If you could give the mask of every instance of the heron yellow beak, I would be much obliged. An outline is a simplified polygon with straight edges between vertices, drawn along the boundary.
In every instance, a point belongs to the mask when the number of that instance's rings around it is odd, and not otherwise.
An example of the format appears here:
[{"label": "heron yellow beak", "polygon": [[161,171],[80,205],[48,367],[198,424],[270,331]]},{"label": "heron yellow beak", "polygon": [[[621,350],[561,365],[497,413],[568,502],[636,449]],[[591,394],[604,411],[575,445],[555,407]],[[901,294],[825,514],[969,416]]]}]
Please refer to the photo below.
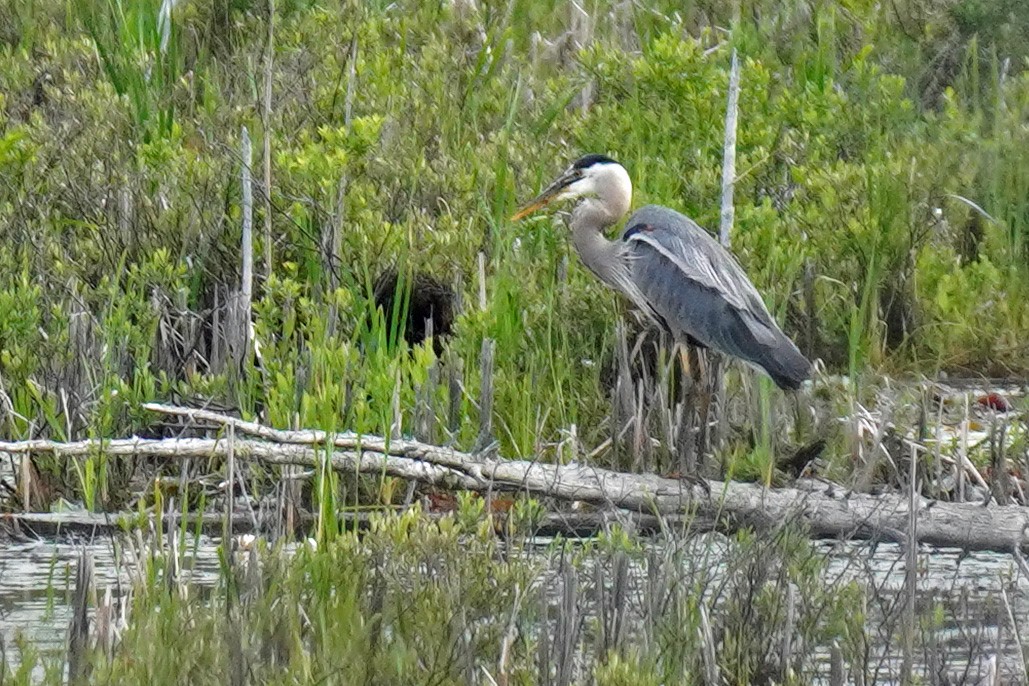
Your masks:
[{"label": "heron yellow beak", "polygon": [[511,221],[518,221],[547,205],[555,199],[560,199],[562,192],[571,184],[581,177],[579,170],[569,170],[551,184],[535,198],[520,209],[511,217]]},{"label": "heron yellow beak", "polygon": [[541,195],[519,210],[509,219],[514,222],[519,221],[533,213],[539,209],[546,206],[554,197],[545,197]]}]

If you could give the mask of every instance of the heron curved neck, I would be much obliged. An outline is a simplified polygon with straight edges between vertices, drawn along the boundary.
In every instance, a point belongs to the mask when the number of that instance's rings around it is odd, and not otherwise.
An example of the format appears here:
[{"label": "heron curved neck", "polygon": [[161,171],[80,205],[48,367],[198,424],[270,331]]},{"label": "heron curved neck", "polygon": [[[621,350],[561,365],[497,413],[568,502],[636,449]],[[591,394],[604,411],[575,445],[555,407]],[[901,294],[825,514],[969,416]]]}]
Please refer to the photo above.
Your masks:
[{"label": "heron curved neck", "polygon": [[606,238],[604,231],[614,225],[624,213],[611,209],[596,199],[588,198],[579,203],[573,211],[569,224],[573,244],[584,264],[606,284],[620,290],[625,290],[625,285],[628,278],[627,267],[624,257],[624,244],[620,241],[613,241]]}]

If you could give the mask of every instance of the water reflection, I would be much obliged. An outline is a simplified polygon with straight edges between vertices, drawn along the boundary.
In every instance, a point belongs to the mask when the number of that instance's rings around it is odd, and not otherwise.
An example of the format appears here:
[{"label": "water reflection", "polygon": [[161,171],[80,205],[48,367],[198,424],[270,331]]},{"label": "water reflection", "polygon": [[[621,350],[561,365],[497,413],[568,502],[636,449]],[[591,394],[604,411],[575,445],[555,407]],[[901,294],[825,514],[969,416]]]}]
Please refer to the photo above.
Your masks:
[{"label": "water reflection", "polygon": [[[932,660],[943,660],[946,664],[931,667],[948,675],[952,683],[974,683],[986,673],[988,661],[996,654],[1001,683],[1019,683],[1022,679],[1021,652],[1011,624],[1029,625],[1029,584],[1008,554],[923,548],[918,559],[917,612],[924,614],[940,603],[944,610],[943,623],[931,633],[939,656],[919,655],[918,669],[924,674]],[[43,652],[60,652],[66,640],[75,570],[82,549],[89,550],[95,562],[95,585],[101,595],[108,587],[117,596],[131,585],[136,566],[117,538],[67,539],[0,545],[0,637],[8,648],[7,659],[18,662],[12,641],[19,635]],[[824,573],[827,583],[855,580],[868,590],[867,628],[872,641],[882,647],[869,656],[869,673],[874,675],[873,683],[894,683],[900,672],[899,642],[895,634],[905,575],[904,549],[892,543],[817,541],[813,546],[827,560]],[[183,574],[190,584],[202,589],[214,587],[219,575],[216,538],[202,537],[185,554]],[[830,657],[827,646],[817,649],[819,678],[828,679]],[[726,540],[711,534],[719,540],[700,543],[709,549],[727,546]],[[646,571],[637,567],[631,575],[642,581]]]}]

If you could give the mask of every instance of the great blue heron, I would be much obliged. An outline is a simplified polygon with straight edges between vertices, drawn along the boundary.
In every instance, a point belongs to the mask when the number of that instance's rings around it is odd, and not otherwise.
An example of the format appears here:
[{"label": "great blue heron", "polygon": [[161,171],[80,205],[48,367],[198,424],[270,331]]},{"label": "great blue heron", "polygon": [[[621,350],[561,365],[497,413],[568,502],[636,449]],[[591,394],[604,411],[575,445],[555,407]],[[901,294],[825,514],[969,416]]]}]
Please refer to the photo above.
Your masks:
[{"label": "great blue heron", "polygon": [[609,240],[603,234],[629,211],[633,187],[625,168],[605,155],[591,154],[579,158],[554,182],[511,218],[516,221],[556,200],[581,199],[573,209],[569,223],[572,241],[583,263],[604,283],[627,296],[632,303],[681,342],[690,341],[743,360],[765,371],[781,389],[796,389],[810,376],[811,364],[776,324],[759,294],[734,257],[707,232],[689,218],[669,208],[655,205],[644,206],[631,216],[619,240]]}]

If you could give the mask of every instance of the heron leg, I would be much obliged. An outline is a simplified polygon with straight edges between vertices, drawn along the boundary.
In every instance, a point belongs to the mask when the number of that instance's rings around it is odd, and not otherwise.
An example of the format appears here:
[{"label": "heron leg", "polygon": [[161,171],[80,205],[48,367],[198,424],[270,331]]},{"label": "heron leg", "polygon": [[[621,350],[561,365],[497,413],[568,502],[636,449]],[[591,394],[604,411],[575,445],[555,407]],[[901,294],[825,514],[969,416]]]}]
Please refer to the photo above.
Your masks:
[{"label": "heron leg", "polygon": [[709,451],[710,445],[710,426],[712,399],[711,378],[710,372],[715,365],[715,361],[709,358],[706,351],[697,351],[699,373],[696,380],[698,425],[697,440],[698,466],[702,465]]},{"label": "heron leg", "polygon": [[680,472],[699,475],[708,447],[708,432],[707,425],[710,414],[710,393],[706,383],[707,369],[707,361],[704,350],[699,347],[680,340],[676,345],[682,366],[685,389],[684,397],[687,421],[686,427],[688,439],[682,446],[680,454]]}]

